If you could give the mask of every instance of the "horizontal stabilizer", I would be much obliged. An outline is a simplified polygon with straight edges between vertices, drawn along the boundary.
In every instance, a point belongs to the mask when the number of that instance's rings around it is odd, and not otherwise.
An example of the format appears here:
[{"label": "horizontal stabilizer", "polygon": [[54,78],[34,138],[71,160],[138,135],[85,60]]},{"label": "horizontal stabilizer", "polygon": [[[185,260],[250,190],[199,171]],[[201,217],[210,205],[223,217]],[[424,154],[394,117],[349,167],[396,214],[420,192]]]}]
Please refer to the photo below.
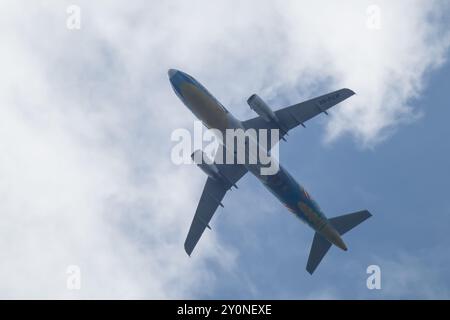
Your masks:
[{"label": "horizontal stabilizer", "polygon": [[310,253],[307,264],[306,270],[311,274],[313,273],[319,264],[330,248],[331,247],[331,243],[323,237],[323,236],[316,232],[314,236],[313,242],[311,248]]},{"label": "horizontal stabilizer", "polygon": [[330,222],[340,235],[344,234],[372,216],[369,211],[366,210],[332,218],[329,219]]}]

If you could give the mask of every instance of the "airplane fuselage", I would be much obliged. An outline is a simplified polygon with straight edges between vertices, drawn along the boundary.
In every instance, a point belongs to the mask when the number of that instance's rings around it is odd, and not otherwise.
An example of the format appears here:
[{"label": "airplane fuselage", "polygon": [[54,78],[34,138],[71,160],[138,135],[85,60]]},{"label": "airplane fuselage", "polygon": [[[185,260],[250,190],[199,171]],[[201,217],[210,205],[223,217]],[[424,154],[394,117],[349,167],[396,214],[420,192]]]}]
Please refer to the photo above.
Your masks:
[{"label": "airplane fuselage", "polygon": [[[347,250],[346,246],[339,234],[331,224],[320,208],[307,192],[288,172],[283,166],[279,165],[279,169],[274,175],[262,175],[260,169],[263,164],[259,163],[253,164],[245,164],[246,168],[259,180],[260,180],[269,191],[276,196],[283,205],[292,213],[310,226],[312,229],[321,234],[329,241],[343,250]],[[176,94],[198,119],[208,128],[213,129],[217,129],[224,133],[226,129],[243,129],[242,123],[231,114],[226,109],[209,91],[191,76],[178,70],[170,69],[169,76],[171,84]]]}]

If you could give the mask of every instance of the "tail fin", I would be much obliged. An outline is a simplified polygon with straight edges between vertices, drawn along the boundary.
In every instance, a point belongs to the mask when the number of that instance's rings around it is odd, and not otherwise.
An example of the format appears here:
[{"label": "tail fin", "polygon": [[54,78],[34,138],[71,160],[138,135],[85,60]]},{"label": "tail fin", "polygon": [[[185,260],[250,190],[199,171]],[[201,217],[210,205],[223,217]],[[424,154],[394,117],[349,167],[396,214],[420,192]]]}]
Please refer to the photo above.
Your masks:
[{"label": "tail fin", "polygon": [[[342,235],[344,234],[372,216],[369,211],[365,210],[329,219],[329,221],[339,234]],[[311,274],[313,273],[321,261],[328,251],[331,246],[331,243],[321,235],[316,232],[314,236],[307,264],[306,270]]]}]

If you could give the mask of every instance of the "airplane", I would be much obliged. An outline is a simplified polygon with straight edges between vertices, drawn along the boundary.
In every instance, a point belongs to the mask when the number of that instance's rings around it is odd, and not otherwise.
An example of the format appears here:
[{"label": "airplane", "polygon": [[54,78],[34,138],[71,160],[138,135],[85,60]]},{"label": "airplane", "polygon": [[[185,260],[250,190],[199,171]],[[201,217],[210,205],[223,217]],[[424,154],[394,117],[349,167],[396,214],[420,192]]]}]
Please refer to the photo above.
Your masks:
[{"label": "airplane", "polygon": [[[205,163],[197,164],[208,176],[184,245],[185,252],[190,256],[206,228],[211,229],[209,225],[211,219],[219,206],[223,207],[222,200],[227,192],[233,187],[237,188],[236,184],[247,172],[251,172],[266,188],[280,200],[283,205],[297,217],[311,227],[315,232],[306,267],[307,272],[312,275],[332,245],[347,252],[347,247],[341,236],[372,216],[370,212],[365,210],[352,213],[328,219],[306,190],[280,165],[277,172],[272,175],[262,175],[259,169],[263,164],[234,163],[228,164],[214,160],[211,164]],[[328,114],[327,110],[355,94],[352,90],[345,88],[296,104],[274,111],[256,94],[251,95],[247,102],[252,110],[258,113],[257,117],[244,121],[238,120],[202,85],[191,76],[184,72],[174,69],[169,69],[168,74],[171,85],[175,93],[190,111],[209,129],[216,129],[223,133],[228,129],[255,129],[280,130],[279,138],[284,140],[289,131],[300,125],[304,127],[305,122],[322,113]],[[192,154],[193,160],[196,153],[204,154],[202,150],[197,150]]]}]

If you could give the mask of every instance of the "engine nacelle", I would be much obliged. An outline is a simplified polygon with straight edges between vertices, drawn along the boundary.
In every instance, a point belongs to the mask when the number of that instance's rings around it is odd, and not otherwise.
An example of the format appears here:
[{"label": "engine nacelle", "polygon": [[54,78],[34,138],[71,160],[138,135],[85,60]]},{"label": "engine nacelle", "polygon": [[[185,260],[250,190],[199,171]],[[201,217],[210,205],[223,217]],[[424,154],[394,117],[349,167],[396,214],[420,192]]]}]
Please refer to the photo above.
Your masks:
[{"label": "engine nacelle", "polygon": [[220,179],[221,177],[219,170],[217,167],[202,150],[197,150],[192,153],[191,157],[194,163],[206,174],[210,177],[214,179]]},{"label": "engine nacelle", "polygon": [[247,102],[251,109],[253,110],[266,121],[269,122],[273,121],[277,123],[278,123],[278,119],[274,112],[270,109],[270,108],[258,95],[254,94],[248,98]]},{"label": "engine nacelle", "polygon": [[248,98],[247,102],[251,109],[253,110],[262,118],[267,122],[272,122],[276,124],[281,131],[282,132],[281,139],[285,141],[284,135],[287,135],[288,128],[287,130],[284,125],[281,123],[276,115],[270,108],[258,95],[254,94]]},{"label": "engine nacelle", "polygon": [[211,178],[223,184],[228,188],[233,187],[237,188],[236,184],[228,179],[225,175],[222,174],[215,163],[201,150],[197,150],[192,153],[191,157],[194,163],[206,174]]}]

